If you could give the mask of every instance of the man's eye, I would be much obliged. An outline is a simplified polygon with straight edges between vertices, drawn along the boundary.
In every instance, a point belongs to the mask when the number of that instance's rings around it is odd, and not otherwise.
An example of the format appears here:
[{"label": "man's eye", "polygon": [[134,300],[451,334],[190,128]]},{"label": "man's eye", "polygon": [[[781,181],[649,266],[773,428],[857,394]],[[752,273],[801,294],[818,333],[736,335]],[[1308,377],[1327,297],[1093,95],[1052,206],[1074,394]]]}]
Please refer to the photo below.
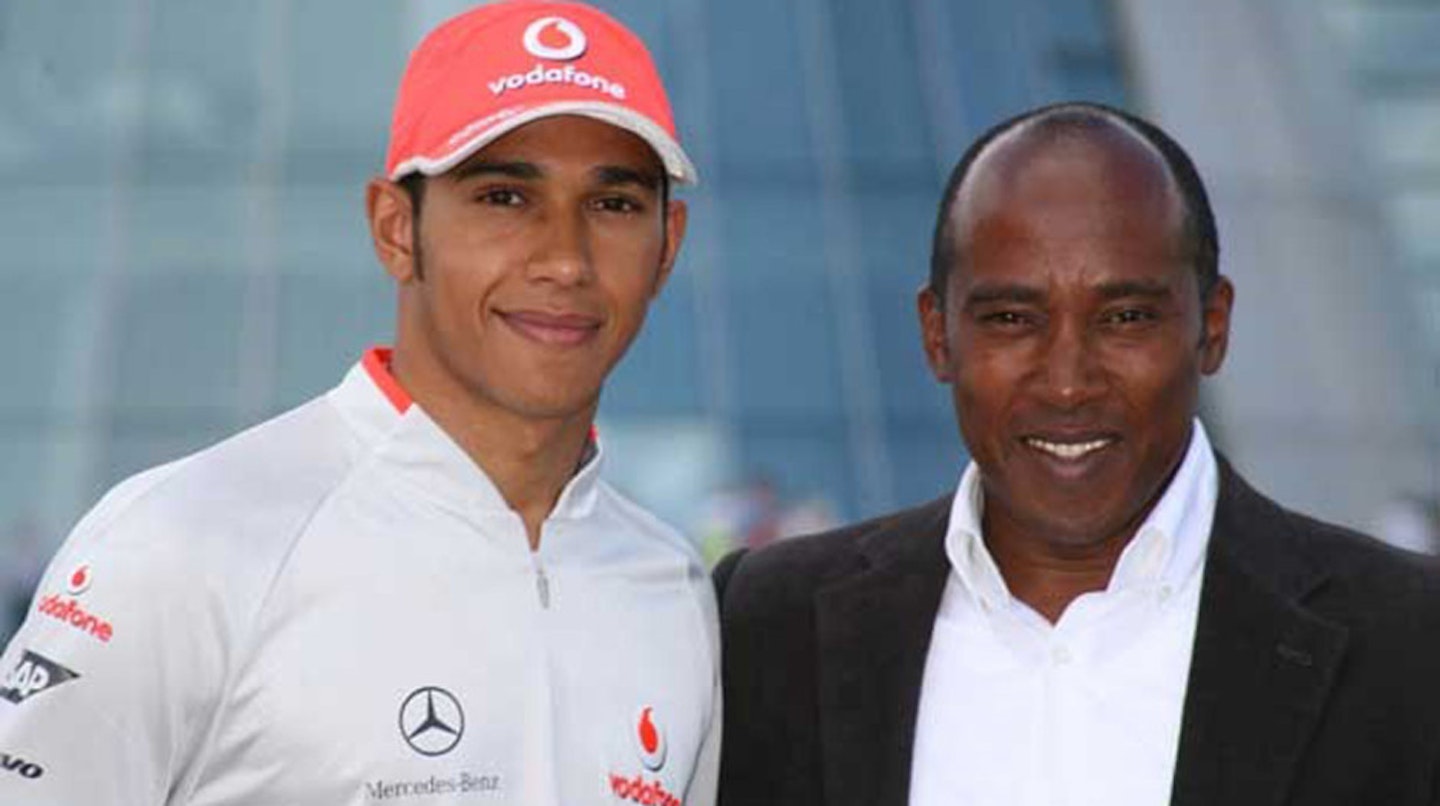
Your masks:
[{"label": "man's eye", "polygon": [[605,197],[597,199],[594,203],[595,208],[606,212],[625,213],[636,213],[642,210],[643,206],[635,200],[627,197],[619,196]]},{"label": "man's eye", "polygon": [[981,321],[986,324],[1004,327],[1010,327],[1019,326],[1027,323],[1028,319],[1024,314],[1016,311],[996,311],[985,314],[981,316]]},{"label": "man's eye", "polygon": [[524,201],[524,197],[518,192],[512,189],[502,188],[496,188],[483,191],[478,195],[477,201],[485,204],[512,207],[521,205]]},{"label": "man's eye", "polygon": [[1156,317],[1154,313],[1150,311],[1142,309],[1124,309],[1111,313],[1107,318],[1108,321],[1118,324],[1135,324],[1153,321]]}]

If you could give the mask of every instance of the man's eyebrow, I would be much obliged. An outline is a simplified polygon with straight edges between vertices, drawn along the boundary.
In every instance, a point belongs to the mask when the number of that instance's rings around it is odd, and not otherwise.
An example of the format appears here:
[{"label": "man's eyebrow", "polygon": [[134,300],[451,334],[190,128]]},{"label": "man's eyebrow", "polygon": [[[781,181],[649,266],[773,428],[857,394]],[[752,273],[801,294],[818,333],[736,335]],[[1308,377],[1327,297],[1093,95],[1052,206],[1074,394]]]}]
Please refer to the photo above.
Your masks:
[{"label": "man's eyebrow", "polygon": [[1136,297],[1159,299],[1172,296],[1174,292],[1169,284],[1160,281],[1150,280],[1124,280],[1104,283],[1098,289],[1101,297],[1108,300]]},{"label": "man's eyebrow", "polygon": [[602,166],[593,171],[600,184],[607,186],[630,185],[637,185],[649,190],[658,191],[661,184],[661,179],[659,175],[653,172],[624,166]]},{"label": "man's eyebrow", "polygon": [[469,161],[458,166],[450,174],[455,181],[462,181],[476,177],[489,176],[500,176],[514,179],[531,180],[541,178],[543,171],[535,164],[521,161],[505,162],[482,160]]},{"label": "man's eyebrow", "polygon": [[968,308],[999,302],[1010,302],[1028,304],[1034,304],[1043,301],[1045,295],[1041,289],[1030,286],[1015,284],[982,283],[971,288],[964,296],[964,306]]}]

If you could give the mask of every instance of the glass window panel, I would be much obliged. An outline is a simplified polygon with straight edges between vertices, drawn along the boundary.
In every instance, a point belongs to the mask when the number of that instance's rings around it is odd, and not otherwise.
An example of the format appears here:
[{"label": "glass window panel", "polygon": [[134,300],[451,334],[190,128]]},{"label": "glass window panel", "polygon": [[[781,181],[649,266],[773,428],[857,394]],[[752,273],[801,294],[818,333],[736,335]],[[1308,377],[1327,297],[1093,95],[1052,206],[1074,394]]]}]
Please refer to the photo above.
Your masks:
[{"label": "glass window panel", "polygon": [[995,123],[1026,108],[1038,81],[1038,56],[1017,14],[1017,8],[1007,4],[985,3],[954,3],[946,5],[955,43],[963,44],[952,54],[962,91],[961,105],[970,136],[974,136]]},{"label": "glass window panel", "polygon": [[369,0],[308,0],[302,3],[275,3],[287,9],[287,72],[283,79],[289,95],[288,143],[295,169],[303,176],[325,175],[325,169],[358,164],[364,167],[360,179],[382,170],[394,95],[411,46],[403,20],[408,4]]},{"label": "glass window panel", "polygon": [[31,415],[42,412],[55,403],[53,399],[56,369],[61,360],[60,347],[66,341],[64,308],[67,300],[64,282],[47,275],[7,277],[4,281],[4,292],[0,296],[0,322],[4,322],[4,331],[16,346],[6,350],[5,382],[0,385],[0,412],[27,412]]},{"label": "glass window panel", "polygon": [[[1427,168],[1434,171],[1429,181],[1440,187],[1440,92],[1432,94],[1380,97],[1369,100],[1363,120],[1370,131],[1373,147],[1372,152],[1388,169],[1403,173],[1394,178],[1403,181],[1412,179],[1408,172],[1416,168]],[[1436,89],[1440,89],[1440,81],[1436,81]]]},{"label": "glass window panel", "polygon": [[1418,261],[1440,261],[1440,214],[1440,188],[1431,191],[1397,194],[1390,200],[1390,217],[1401,248],[1410,259]]},{"label": "glass window panel", "polygon": [[835,75],[830,78],[841,92],[846,126],[840,134],[847,142],[847,162],[880,163],[883,168],[894,170],[897,163],[918,165],[922,170],[930,166],[932,158],[927,133],[927,113],[920,96],[923,89],[912,32],[908,3],[842,3],[826,5],[834,34]]},{"label": "glass window panel", "polygon": [[728,173],[733,162],[766,172],[778,165],[785,176],[812,162],[813,145],[808,119],[804,75],[792,4],[767,0],[728,0],[722,3],[705,2],[704,9],[714,95],[712,136],[723,169]]},{"label": "glass window panel", "polygon": [[945,387],[939,385],[929,370],[924,357],[914,297],[915,283],[897,283],[894,278],[872,277],[867,286],[872,317],[872,329],[876,340],[880,390],[885,410],[895,416],[926,416],[946,411],[949,397]]},{"label": "glass window panel", "polygon": [[1112,23],[1108,0],[1029,0],[1018,5],[1028,6],[1029,19],[1033,22],[1042,20],[1048,33],[1073,45],[1099,51],[1109,50],[1112,46]]},{"label": "glass window panel", "polygon": [[364,209],[364,186],[369,174],[361,174],[348,181],[342,180],[324,184],[287,184],[276,189],[280,213],[274,218],[275,233],[274,252],[277,265],[287,271],[305,274],[324,274],[346,279],[363,280],[388,289],[390,282],[374,253]]},{"label": "glass window panel", "polygon": [[231,412],[237,404],[237,364],[243,282],[239,277],[224,274],[194,273],[161,277],[137,277],[129,279],[121,289],[114,324],[114,351],[106,367],[111,374],[114,404],[118,409],[144,416],[155,410],[174,417],[168,410],[189,408]]},{"label": "glass window panel", "polygon": [[728,284],[737,303],[730,323],[733,389],[737,404],[746,416],[792,415],[838,412],[843,405],[837,354],[839,342],[829,289],[822,278],[777,272],[772,278],[738,277]]},{"label": "glass window panel", "polygon": [[657,300],[651,305],[645,325],[628,352],[606,383],[602,409],[610,416],[642,416],[698,415],[703,407],[702,359],[696,329],[694,280],[690,276],[674,275]]},{"label": "glass window panel", "polygon": [[[137,101],[143,104],[143,174],[157,182],[184,182],[207,176],[216,181],[237,180],[254,159],[261,117],[274,109],[273,99],[263,96],[257,50],[265,44],[260,24],[265,3],[207,4],[170,2],[153,4],[144,73],[139,79]],[[227,47],[214,47],[221,40]]]},{"label": "glass window panel", "polygon": [[941,496],[953,494],[968,460],[968,454],[958,436],[953,418],[946,420],[909,420],[891,423],[887,430],[892,455],[900,459],[892,462],[896,507],[913,506]]},{"label": "glass window panel", "polygon": [[31,594],[58,541],[53,528],[45,524],[44,513],[36,510],[36,503],[43,494],[44,469],[48,447],[57,437],[56,433],[29,419],[0,416],[0,443],[5,446],[5,460],[0,463],[0,551],[5,559],[0,564],[0,645],[4,644],[23,619]]},{"label": "glass window panel", "polygon": [[842,421],[832,418],[810,418],[806,423],[742,422],[740,430],[738,473],[740,483],[763,481],[772,485],[781,501],[792,501],[816,496],[827,502],[841,519],[848,520],[858,517],[854,479]]},{"label": "glass window panel", "polygon": [[[826,234],[820,200],[805,188],[761,187],[738,195],[732,200],[718,197],[714,206],[724,234],[722,245],[724,264],[716,268],[717,281],[724,282],[749,276],[767,277],[805,275],[813,283],[818,283],[825,270],[824,249]],[[704,214],[705,210],[695,210],[696,217]]]},{"label": "glass window panel", "polygon": [[693,539],[699,539],[701,502],[726,483],[733,473],[733,459],[726,441],[715,424],[698,418],[676,417],[615,417],[603,403],[598,429],[605,451],[605,472],[608,480],[627,495],[651,510]]},{"label": "glass window panel", "polygon": [[100,0],[78,0],[72,3],[7,3],[0,18],[5,45],[0,50],[0,174],[10,179],[25,177],[46,180],[88,178],[103,173],[113,138],[131,110],[126,106],[137,88],[132,76],[120,71],[121,54],[127,52],[125,37],[130,31],[131,5]]},{"label": "glass window panel", "polygon": [[250,231],[243,189],[227,185],[197,184],[137,187],[123,199],[124,209],[121,213],[125,253],[119,257],[125,273],[144,274],[197,273],[201,276],[242,271],[260,234]]},{"label": "glass window panel", "polygon": [[276,358],[275,408],[283,408],[295,405],[335,385],[367,348],[376,344],[388,344],[393,340],[394,293],[381,278],[343,277],[331,274],[289,273],[280,278],[278,300],[279,352]]},{"label": "glass window panel", "polygon": [[94,272],[106,247],[105,201],[108,190],[101,184],[52,183],[47,178],[32,184],[6,184],[0,191],[0,240],[7,248],[6,259],[0,263],[0,277],[34,274],[66,282],[55,287],[57,293],[73,292],[84,286],[79,283]]},{"label": "glass window panel", "polygon": [[1350,53],[1352,65],[1363,73],[1440,77],[1440,19],[1440,7],[1411,5],[1400,7],[1354,7],[1329,10],[1326,18],[1345,52]]},{"label": "glass window panel", "polygon": [[1103,103],[1120,108],[1126,108],[1127,102],[1120,77],[1120,65],[1107,55],[1090,52],[1077,52],[1061,50],[1052,55],[1051,87],[1055,91],[1043,98],[1041,102],[1080,100]]},{"label": "glass window panel", "polygon": [[1437,265],[1431,278],[1421,286],[1420,292],[1417,296],[1422,324],[1426,334],[1428,346],[1433,354],[1440,354],[1440,265]]}]

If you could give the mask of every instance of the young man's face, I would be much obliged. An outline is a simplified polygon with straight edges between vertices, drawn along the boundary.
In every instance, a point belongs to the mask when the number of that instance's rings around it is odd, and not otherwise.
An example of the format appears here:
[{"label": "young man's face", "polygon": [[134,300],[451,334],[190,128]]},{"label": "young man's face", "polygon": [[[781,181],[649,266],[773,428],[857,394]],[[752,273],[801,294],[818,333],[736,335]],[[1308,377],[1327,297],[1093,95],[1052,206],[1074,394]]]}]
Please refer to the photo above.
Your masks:
[{"label": "young man's face", "polygon": [[1183,205],[1159,158],[1127,133],[1111,132],[1037,144],[999,144],[976,167],[951,226],[964,243],[963,258],[950,271],[943,305],[928,291],[920,301],[928,361],[939,379],[950,384],[961,430],[983,477],[987,531],[994,520],[1057,545],[1079,547],[1128,537],[1151,508],[1186,451],[1201,377],[1220,368],[1227,341],[1231,289],[1224,279],[1201,301],[1193,266],[1181,245]]},{"label": "young man's face", "polygon": [[503,136],[446,174],[426,180],[410,257],[386,263],[401,284],[401,339],[455,389],[479,402],[530,418],[555,418],[593,411],[604,379],[640,329],[648,306],[668,277],[685,227],[684,205],[663,198],[664,167],[652,149],[635,134],[577,115],[539,119]]}]

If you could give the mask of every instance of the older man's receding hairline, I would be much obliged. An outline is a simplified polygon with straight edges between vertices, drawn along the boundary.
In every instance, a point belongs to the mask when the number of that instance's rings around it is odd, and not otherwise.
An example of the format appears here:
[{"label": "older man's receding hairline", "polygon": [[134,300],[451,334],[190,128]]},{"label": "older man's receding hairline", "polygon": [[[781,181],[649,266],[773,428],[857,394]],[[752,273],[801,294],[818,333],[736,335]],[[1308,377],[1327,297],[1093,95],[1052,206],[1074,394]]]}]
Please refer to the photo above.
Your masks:
[{"label": "older man's receding hairline", "polygon": [[1059,108],[1048,114],[1026,121],[995,138],[977,154],[966,181],[956,188],[949,216],[950,236],[957,251],[963,250],[963,239],[973,221],[967,214],[973,209],[967,201],[983,191],[1000,192],[1005,199],[1020,191],[1020,178],[1035,173],[1044,158],[1068,147],[1095,152],[1097,164],[1113,165],[1142,162],[1162,180],[1165,197],[1177,204],[1183,227],[1184,205],[1179,186],[1162,153],[1128,122],[1104,111],[1085,108]]},{"label": "older man's receding hairline", "polygon": [[945,280],[959,255],[953,235],[953,207],[962,187],[968,187],[974,167],[997,146],[1024,132],[1029,136],[1045,135],[1044,141],[1059,137],[1079,137],[1086,132],[1125,132],[1148,145],[1148,150],[1161,155],[1165,172],[1178,189],[1182,217],[1181,248],[1187,252],[1200,282],[1200,294],[1204,299],[1220,274],[1220,243],[1205,184],[1182,145],[1154,124],[1120,109],[1085,101],[1071,101],[1030,110],[991,127],[970,145],[952,170],[942,194],[930,245],[930,278],[927,288],[945,302]]},{"label": "older man's receding hairline", "polygon": [[993,156],[1019,144],[1038,149],[1061,139],[1096,143],[1097,136],[1115,142],[1115,137],[1142,144],[1142,153],[1159,160],[1159,167],[1166,177],[1167,191],[1175,193],[1181,208],[1180,248],[1193,260],[1203,298],[1217,276],[1219,245],[1207,192],[1191,160],[1179,143],[1153,124],[1117,109],[1088,102],[1071,102],[1031,110],[994,126],[973,143],[953,169],[943,194],[932,242],[930,280],[928,287],[944,300],[944,279],[961,254],[961,245],[954,242],[960,196],[969,193],[975,177]]}]

